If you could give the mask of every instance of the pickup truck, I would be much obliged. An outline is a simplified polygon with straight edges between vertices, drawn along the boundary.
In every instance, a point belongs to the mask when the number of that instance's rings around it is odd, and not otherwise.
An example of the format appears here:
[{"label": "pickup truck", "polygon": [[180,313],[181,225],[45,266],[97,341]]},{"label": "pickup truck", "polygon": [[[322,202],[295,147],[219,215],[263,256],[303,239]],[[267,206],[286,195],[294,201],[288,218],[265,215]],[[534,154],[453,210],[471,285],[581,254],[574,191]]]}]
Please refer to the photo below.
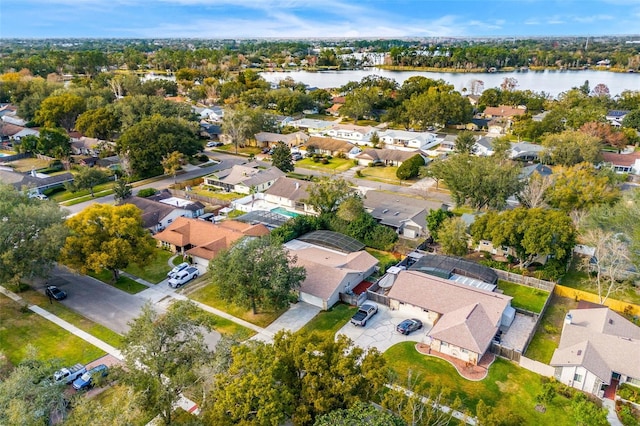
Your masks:
[{"label": "pickup truck", "polygon": [[71,367],[62,368],[54,373],[53,377],[55,384],[63,381],[67,384],[70,384],[87,371],[85,366],[79,363]]},{"label": "pickup truck", "polygon": [[169,286],[173,288],[177,288],[187,283],[193,279],[197,278],[199,275],[199,270],[195,267],[188,267],[180,271],[175,274],[168,282]]},{"label": "pickup truck", "polygon": [[366,326],[367,321],[374,315],[377,313],[378,309],[377,305],[369,303],[365,303],[360,306],[358,311],[354,314],[350,321],[353,324],[357,326]]}]

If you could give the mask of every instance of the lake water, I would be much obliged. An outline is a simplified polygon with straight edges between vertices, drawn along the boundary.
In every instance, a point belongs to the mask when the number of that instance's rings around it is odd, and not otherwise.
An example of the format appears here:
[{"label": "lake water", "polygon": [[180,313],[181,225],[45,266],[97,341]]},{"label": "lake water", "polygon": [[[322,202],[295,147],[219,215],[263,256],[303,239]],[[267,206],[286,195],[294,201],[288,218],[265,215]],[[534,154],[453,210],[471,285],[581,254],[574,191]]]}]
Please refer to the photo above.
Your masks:
[{"label": "lake water", "polygon": [[332,88],[342,86],[350,81],[359,81],[364,77],[371,75],[377,75],[394,79],[401,85],[406,79],[415,76],[422,76],[433,79],[441,79],[453,85],[461,93],[463,88],[470,90],[471,81],[480,80],[484,82],[484,88],[499,87],[505,77],[514,77],[518,83],[516,89],[521,90],[543,91],[555,97],[561,93],[582,85],[587,79],[592,90],[597,84],[603,83],[609,88],[611,96],[615,96],[626,90],[640,91],[640,73],[617,73],[602,71],[587,70],[577,71],[539,71],[496,73],[440,73],[416,71],[391,71],[372,68],[361,70],[329,71],[312,72],[304,71],[280,72],[261,72],[267,82],[277,82],[287,77],[291,77],[296,81],[302,82],[312,87],[325,88]]}]

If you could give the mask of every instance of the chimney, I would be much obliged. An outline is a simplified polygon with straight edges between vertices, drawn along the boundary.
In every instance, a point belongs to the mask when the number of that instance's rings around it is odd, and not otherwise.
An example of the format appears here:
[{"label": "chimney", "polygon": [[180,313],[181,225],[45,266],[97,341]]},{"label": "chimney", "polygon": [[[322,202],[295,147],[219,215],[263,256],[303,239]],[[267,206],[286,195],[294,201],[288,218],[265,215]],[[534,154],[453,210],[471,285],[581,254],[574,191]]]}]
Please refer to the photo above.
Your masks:
[{"label": "chimney", "polygon": [[299,188],[299,183],[297,182],[295,182],[295,189],[298,190]]},{"label": "chimney", "polygon": [[565,317],[564,324],[567,325],[571,325],[572,323],[572,315],[571,313],[567,313]]}]

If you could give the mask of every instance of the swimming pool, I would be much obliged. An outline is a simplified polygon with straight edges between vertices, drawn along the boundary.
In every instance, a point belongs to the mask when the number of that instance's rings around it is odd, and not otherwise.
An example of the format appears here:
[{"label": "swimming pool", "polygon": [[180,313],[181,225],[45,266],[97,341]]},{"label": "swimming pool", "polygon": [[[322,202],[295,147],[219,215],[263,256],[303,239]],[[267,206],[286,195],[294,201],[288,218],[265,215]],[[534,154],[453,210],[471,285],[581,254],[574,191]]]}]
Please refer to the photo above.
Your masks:
[{"label": "swimming pool", "polygon": [[282,215],[290,217],[295,217],[299,216],[299,214],[292,212],[289,211],[281,207],[279,207],[272,209],[271,212],[282,214]]}]

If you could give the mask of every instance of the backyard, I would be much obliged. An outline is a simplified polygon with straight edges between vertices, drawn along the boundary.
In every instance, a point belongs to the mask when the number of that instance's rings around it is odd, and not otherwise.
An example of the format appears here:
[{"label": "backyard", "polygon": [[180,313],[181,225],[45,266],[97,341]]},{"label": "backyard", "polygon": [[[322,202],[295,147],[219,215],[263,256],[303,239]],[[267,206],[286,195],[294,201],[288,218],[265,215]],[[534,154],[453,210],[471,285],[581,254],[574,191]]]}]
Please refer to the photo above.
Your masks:
[{"label": "backyard", "polygon": [[542,392],[543,378],[508,361],[498,358],[490,367],[488,375],[483,381],[470,381],[462,378],[448,362],[418,353],[415,347],[415,342],[404,342],[393,346],[382,355],[397,376],[397,385],[406,386],[410,374],[417,393],[426,391],[436,383],[449,392],[451,401],[457,396],[460,398],[465,409],[474,415],[477,404],[480,400],[500,414],[499,418],[508,418],[516,424],[535,424],[576,425],[571,417],[570,400],[563,396],[558,395],[553,398],[552,402],[546,405],[546,412],[542,413],[536,410],[536,396]]},{"label": "backyard", "polygon": [[262,312],[255,314],[250,310],[232,303],[222,300],[219,296],[218,286],[210,283],[202,287],[196,286],[192,286],[192,290],[187,287],[186,291],[189,298],[225,312],[236,317],[262,327],[265,327],[278,318],[281,314],[285,312],[286,308],[280,311]]},{"label": "backyard", "polygon": [[549,296],[549,292],[531,287],[500,280],[498,282],[498,287],[506,295],[513,297],[512,306],[533,312],[540,313],[546,301]]},{"label": "backyard", "polygon": [[548,364],[550,361],[554,351],[558,346],[565,316],[568,311],[576,308],[578,303],[572,299],[560,297],[554,295],[551,300],[543,316],[540,324],[534,336],[525,353],[526,357]]},{"label": "backyard", "polygon": [[0,295],[0,343],[1,351],[14,366],[23,361],[27,355],[28,348],[31,346],[35,348],[37,358],[44,361],[57,360],[63,365],[72,365],[78,363],[87,363],[104,355],[103,351],[79,338],[53,323],[26,309],[18,303],[4,296]]}]

